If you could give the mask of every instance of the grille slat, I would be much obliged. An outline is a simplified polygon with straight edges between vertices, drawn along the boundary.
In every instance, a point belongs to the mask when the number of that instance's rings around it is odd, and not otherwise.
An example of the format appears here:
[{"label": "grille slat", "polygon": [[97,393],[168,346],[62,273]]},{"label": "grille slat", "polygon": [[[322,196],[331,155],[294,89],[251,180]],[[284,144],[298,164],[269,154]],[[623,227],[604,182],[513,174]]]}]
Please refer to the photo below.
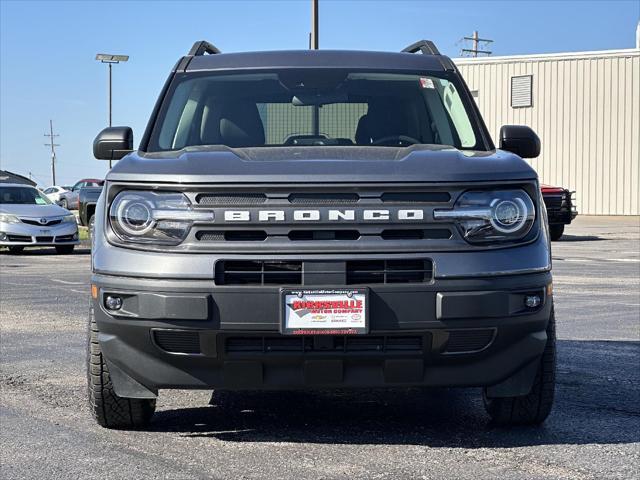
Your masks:
[{"label": "grille slat", "polygon": [[331,336],[328,342],[315,343],[313,337],[309,336],[293,337],[278,336],[264,337],[257,337],[228,337],[225,342],[225,352],[231,354],[260,354],[277,353],[281,354],[331,352],[373,352],[421,353],[424,347],[423,336]]},{"label": "grille slat", "polygon": [[216,263],[215,283],[219,285],[300,285],[302,282],[302,261],[258,261],[220,261]]},{"label": "grille slat", "polygon": [[427,283],[431,281],[433,277],[433,265],[431,259],[420,259],[412,260],[374,260],[352,261],[346,262],[347,284],[396,283]]},{"label": "grille slat", "polygon": [[356,193],[296,193],[289,195],[288,200],[290,204],[313,205],[350,205],[358,203],[361,197]]},{"label": "grille slat", "polygon": [[258,205],[266,202],[267,198],[266,194],[260,193],[204,193],[196,195],[196,201],[199,205],[208,206],[227,206],[250,205]]}]

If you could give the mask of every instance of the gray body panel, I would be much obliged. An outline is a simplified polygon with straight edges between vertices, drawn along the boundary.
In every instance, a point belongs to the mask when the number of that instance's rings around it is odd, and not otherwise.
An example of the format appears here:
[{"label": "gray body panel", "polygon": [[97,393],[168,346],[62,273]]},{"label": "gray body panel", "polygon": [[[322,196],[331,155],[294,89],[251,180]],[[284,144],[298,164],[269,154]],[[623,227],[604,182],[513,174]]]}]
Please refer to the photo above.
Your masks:
[{"label": "gray body panel", "polygon": [[108,181],[180,183],[294,183],[303,182],[314,183],[423,182],[465,182],[527,180],[537,179],[537,174],[527,163],[514,154],[499,150],[487,152],[460,151],[453,148],[437,148],[421,146],[406,148],[380,147],[297,147],[238,149],[233,150],[226,147],[192,147],[176,152],[150,153],[132,153],[121,159],[107,175]]}]

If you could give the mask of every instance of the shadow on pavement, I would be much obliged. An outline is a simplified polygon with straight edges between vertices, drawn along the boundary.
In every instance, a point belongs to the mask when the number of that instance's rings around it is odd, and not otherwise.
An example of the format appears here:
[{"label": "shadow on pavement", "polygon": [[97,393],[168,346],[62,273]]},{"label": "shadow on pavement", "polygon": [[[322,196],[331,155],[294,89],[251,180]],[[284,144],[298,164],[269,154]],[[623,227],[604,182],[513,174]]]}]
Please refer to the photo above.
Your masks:
[{"label": "shadow on pavement", "polygon": [[613,238],[605,238],[594,235],[571,235],[565,234],[558,240],[553,242],[571,242],[590,241],[594,241],[613,240]]},{"label": "shadow on pavement", "polygon": [[226,441],[245,442],[286,442],[305,443],[426,445],[433,447],[456,448],[512,447],[551,444],[606,444],[640,442],[640,394],[637,388],[640,376],[636,370],[640,352],[640,342],[605,342],[559,341],[559,362],[556,401],[553,413],[544,425],[539,427],[498,428],[491,425],[482,405],[480,389],[436,389],[288,392],[215,392],[208,407],[168,410],[157,412],[150,429],[157,431],[181,432],[186,437],[211,437]]}]

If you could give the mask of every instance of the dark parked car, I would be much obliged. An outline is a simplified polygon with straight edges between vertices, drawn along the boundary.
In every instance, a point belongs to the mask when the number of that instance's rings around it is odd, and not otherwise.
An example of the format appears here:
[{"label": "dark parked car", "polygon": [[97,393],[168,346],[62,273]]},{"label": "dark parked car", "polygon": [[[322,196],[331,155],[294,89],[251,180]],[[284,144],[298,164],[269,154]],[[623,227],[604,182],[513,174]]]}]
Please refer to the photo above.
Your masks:
[{"label": "dark parked car", "polygon": [[101,185],[97,187],[86,187],[81,189],[79,195],[79,209],[78,215],[81,225],[91,227],[93,223],[96,205],[103,188]]},{"label": "dark parked car", "polygon": [[574,220],[578,213],[575,205],[573,195],[576,193],[560,187],[546,185],[542,184],[541,189],[543,198],[547,213],[551,240],[555,241],[560,239],[564,233],[565,225],[569,225]]},{"label": "dark parked car", "polygon": [[101,426],[123,428],[143,427],[151,420],[159,389],[184,388],[247,390],[432,386],[482,387],[485,409],[496,423],[539,424],[552,409],[555,379],[555,329],[549,237],[537,174],[523,159],[539,156],[540,140],[528,126],[503,126],[496,150],[475,103],[456,66],[429,41],[421,41],[398,53],[334,51],[295,51],[222,54],[208,42],[197,42],[169,75],[137,151],[133,151],[133,133],[129,127],[105,128],[94,140],[95,158],[120,161],[111,169],[95,209],[88,366],[89,397],[94,416]]}]

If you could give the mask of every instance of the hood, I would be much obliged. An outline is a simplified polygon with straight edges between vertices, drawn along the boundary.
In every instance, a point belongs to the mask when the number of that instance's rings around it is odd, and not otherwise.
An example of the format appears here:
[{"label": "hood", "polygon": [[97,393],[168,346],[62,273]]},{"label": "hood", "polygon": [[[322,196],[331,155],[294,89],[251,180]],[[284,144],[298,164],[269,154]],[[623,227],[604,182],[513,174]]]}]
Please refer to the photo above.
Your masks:
[{"label": "hood", "polygon": [[530,165],[514,154],[499,149],[487,152],[471,151],[462,151],[449,147],[427,146],[421,145],[406,148],[374,147],[270,147],[235,149],[221,146],[211,147],[191,147],[175,152],[150,153],[134,152],[121,159],[106,177],[111,181],[133,181],[167,183],[310,183],[329,182],[333,183],[396,182],[457,182],[523,180],[537,179],[537,175]]},{"label": "hood", "polygon": [[36,205],[14,204],[0,204],[0,213],[3,213],[15,215],[22,217],[36,217],[34,218],[50,217],[67,215],[71,213],[66,209],[54,204],[48,205]]}]

